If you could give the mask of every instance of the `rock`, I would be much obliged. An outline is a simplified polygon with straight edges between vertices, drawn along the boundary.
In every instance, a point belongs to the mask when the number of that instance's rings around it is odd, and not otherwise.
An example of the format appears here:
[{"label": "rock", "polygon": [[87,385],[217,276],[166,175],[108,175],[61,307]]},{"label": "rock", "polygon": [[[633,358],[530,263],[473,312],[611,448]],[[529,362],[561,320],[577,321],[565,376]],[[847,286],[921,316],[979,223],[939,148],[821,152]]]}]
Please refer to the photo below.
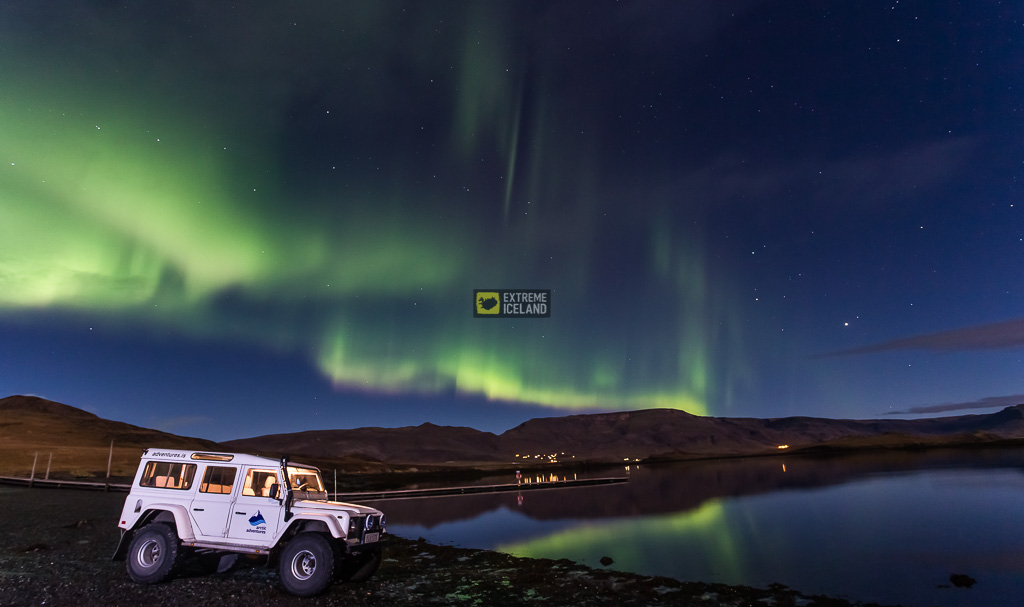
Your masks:
[{"label": "rock", "polygon": [[961,588],[971,588],[976,582],[976,580],[965,574],[951,574],[949,578],[954,587]]},{"label": "rock", "polygon": [[609,566],[614,563],[614,561],[611,557],[607,556],[603,556],[602,558],[601,556],[600,563],[605,567]]},{"label": "rock", "polygon": [[32,553],[49,550],[51,548],[46,544],[36,542],[38,543],[34,543],[16,548],[16,552],[27,553]]}]

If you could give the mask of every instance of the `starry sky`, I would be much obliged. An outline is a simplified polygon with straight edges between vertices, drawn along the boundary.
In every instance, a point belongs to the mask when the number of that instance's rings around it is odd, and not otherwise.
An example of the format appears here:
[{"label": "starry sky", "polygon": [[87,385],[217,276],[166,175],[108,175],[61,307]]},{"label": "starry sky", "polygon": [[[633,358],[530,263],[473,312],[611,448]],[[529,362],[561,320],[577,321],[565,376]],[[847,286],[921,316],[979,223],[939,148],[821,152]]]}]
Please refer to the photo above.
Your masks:
[{"label": "starry sky", "polygon": [[[0,395],[35,394],[121,421],[216,440],[307,429],[444,424],[500,432],[533,417],[665,407],[713,416],[869,418],[987,412],[1024,401],[1024,206],[1019,197],[1024,163],[1024,10],[1010,2],[702,0],[259,2],[56,0],[0,4]],[[551,289],[550,318],[473,318],[473,289]]]}]

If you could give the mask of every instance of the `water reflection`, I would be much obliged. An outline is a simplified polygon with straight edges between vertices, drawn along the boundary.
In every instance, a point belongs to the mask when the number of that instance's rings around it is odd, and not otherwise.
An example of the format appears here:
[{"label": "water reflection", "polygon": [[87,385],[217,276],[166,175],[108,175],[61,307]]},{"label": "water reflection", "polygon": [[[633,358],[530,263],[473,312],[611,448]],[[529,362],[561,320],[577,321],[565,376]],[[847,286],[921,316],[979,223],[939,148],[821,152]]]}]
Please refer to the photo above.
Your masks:
[{"label": "water reflection", "polygon": [[[596,566],[604,555],[612,558],[618,569],[649,572],[679,577],[681,555],[679,550],[680,546],[700,544],[703,566],[716,575],[736,579],[746,579],[744,567],[731,525],[726,524],[724,507],[722,501],[711,501],[692,511],[677,514],[616,520],[601,524],[586,523],[565,529],[547,536],[522,542],[497,545],[496,549],[513,555],[537,558],[566,558]],[[671,565],[659,572],[657,562]]]},{"label": "water reflection", "polygon": [[[488,511],[513,507],[535,520],[609,518],[669,513],[697,509],[705,502],[718,499],[844,484],[861,479],[931,470],[1016,468],[1024,471],[1024,450],[947,450],[864,454],[824,457],[800,457],[794,456],[732,459],[643,466],[633,465],[581,473],[578,478],[590,478],[628,475],[630,482],[621,485],[576,488],[563,491],[531,491],[522,493],[520,501],[514,494],[494,494],[436,498],[436,505],[425,504],[423,500],[387,500],[389,519],[430,528],[440,524],[477,517]],[[475,484],[516,483],[513,474],[480,478]]]},{"label": "water reflection", "polygon": [[[603,555],[614,559],[613,568],[694,580],[763,586],[777,581],[806,592],[846,596],[855,600],[893,603],[955,605],[1002,604],[1024,590],[1024,531],[1018,523],[1024,504],[1024,451],[985,450],[882,454],[820,458],[781,457],[654,466],[631,467],[628,484],[571,489],[379,502],[390,518],[389,528],[398,534],[465,546],[496,549],[523,556],[572,559],[597,567]],[[971,590],[947,588],[950,573],[966,573],[979,581]]]}]

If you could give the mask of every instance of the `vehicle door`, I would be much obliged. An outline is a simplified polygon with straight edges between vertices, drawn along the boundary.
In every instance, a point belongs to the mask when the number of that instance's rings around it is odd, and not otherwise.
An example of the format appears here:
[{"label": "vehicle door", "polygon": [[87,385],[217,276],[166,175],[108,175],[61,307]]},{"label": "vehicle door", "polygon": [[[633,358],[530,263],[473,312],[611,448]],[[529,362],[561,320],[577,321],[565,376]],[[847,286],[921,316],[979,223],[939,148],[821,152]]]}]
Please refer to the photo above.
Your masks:
[{"label": "vehicle door", "polygon": [[280,519],[280,512],[283,507],[279,498],[282,493],[278,468],[253,468],[247,469],[241,491],[234,504],[228,525],[228,537],[239,540],[270,543],[276,535]]},{"label": "vehicle door", "polygon": [[198,491],[191,505],[191,514],[197,528],[197,534],[205,537],[224,538],[227,529],[239,467],[228,465],[207,465],[203,474]]}]

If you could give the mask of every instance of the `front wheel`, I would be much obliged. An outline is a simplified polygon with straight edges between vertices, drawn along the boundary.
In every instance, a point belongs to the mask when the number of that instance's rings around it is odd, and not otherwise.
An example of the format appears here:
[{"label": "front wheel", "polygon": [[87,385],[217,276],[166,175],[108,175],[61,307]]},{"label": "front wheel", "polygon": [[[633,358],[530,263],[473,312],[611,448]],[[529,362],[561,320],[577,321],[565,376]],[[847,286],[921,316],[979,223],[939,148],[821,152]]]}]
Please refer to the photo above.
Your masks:
[{"label": "front wheel", "polygon": [[279,573],[285,590],[294,596],[305,597],[316,595],[324,591],[330,583],[334,569],[334,552],[330,543],[323,536],[313,533],[301,533],[289,542],[281,556]]},{"label": "front wheel", "polygon": [[133,538],[129,547],[126,567],[129,575],[135,582],[150,584],[161,582],[171,576],[177,562],[180,550],[177,535],[171,527],[162,523],[155,523],[142,528]]}]

